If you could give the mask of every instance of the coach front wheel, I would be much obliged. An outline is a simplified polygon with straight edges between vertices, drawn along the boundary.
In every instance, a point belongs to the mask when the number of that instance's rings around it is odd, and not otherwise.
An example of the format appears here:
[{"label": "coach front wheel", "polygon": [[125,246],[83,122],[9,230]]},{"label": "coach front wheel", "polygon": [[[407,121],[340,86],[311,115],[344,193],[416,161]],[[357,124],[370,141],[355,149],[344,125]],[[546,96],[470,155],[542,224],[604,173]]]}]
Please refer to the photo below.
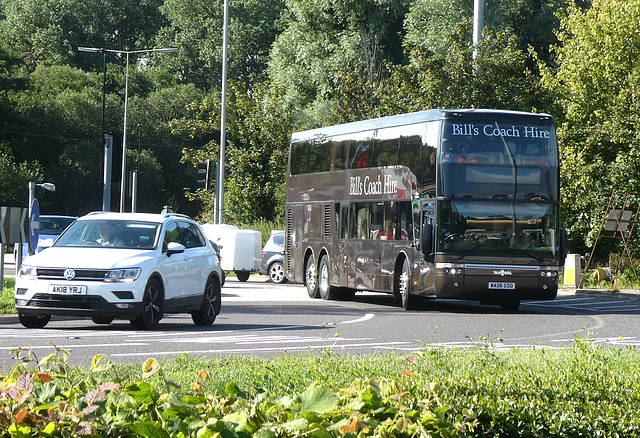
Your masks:
[{"label": "coach front wheel", "polygon": [[406,310],[410,310],[415,308],[417,304],[418,298],[410,293],[410,271],[408,262],[405,258],[394,276],[394,294],[395,302]]}]

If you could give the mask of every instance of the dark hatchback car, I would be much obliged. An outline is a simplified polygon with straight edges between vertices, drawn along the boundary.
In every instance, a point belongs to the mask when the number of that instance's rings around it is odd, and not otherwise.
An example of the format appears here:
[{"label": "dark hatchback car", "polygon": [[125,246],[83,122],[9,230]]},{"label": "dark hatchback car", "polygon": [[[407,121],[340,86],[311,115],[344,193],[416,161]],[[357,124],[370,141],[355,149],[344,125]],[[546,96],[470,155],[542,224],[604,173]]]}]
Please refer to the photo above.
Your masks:
[{"label": "dark hatchback car", "polygon": [[268,275],[274,283],[285,283],[287,280],[284,274],[284,267],[283,263],[284,259],[284,230],[272,230],[271,235],[264,247],[262,251],[262,260],[260,273],[264,275]]}]

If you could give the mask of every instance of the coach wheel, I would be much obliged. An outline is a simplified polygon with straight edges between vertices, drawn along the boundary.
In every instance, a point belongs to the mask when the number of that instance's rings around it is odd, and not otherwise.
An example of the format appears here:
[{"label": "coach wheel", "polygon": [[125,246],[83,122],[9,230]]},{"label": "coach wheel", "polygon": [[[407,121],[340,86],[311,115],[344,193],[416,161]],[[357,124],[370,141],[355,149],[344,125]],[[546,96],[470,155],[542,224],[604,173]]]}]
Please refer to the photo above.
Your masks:
[{"label": "coach wheel", "polygon": [[402,262],[401,269],[394,275],[394,294],[395,302],[406,310],[410,310],[415,308],[417,304],[417,299],[414,295],[410,294],[410,271],[408,262],[405,258]]},{"label": "coach wheel", "polygon": [[334,300],[338,298],[339,292],[338,288],[331,286],[330,281],[330,273],[328,261],[328,257],[323,256],[320,262],[318,272],[318,283],[317,287],[320,295],[323,300]]},{"label": "coach wheel", "polygon": [[305,282],[307,290],[309,297],[314,298],[320,298],[318,288],[317,276],[315,264],[312,255],[307,260],[305,267]]},{"label": "coach wheel", "polygon": [[500,305],[502,310],[508,312],[514,312],[518,310],[520,305],[520,301],[521,300],[513,298],[515,299],[507,299],[501,302]]}]

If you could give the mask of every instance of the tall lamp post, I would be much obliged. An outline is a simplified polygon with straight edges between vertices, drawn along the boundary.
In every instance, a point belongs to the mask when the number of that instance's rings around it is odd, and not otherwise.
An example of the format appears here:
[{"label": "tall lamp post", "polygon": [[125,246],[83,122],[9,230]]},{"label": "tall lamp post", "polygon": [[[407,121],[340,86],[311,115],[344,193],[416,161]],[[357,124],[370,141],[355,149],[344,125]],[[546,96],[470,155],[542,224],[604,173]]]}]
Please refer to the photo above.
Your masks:
[{"label": "tall lamp post", "polygon": [[229,0],[224,0],[223,29],[223,47],[222,70],[222,88],[221,92],[222,96],[221,107],[221,125],[220,148],[220,154],[218,172],[218,178],[216,184],[216,201],[214,205],[214,223],[223,225],[224,201],[225,156],[226,144],[226,111],[227,67],[228,30],[229,10]]},{"label": "tall lamp post", "polygon": [[128,97],[129,55],[154,52],[167,53],[173,53],[178,52],[178,48],[159,48],[139,50],[130,51],[99,48],[83,47],[78,47],[78,51],[91,52],[108,52],[126,55],[125,93],[124,114],[124,120],[122,146],[122,167],[121,182],[120,205],[120,212],[124,212],[125,205],[126,185],[126,150],[127,128]]},{"label": "tall lamp post", "polygon": [[[102,110],[101,133],[101,138],[100,142],[102,150],[101,151],[101,163],[100,170],[103,171],[103,165],[106,169],[107,164],[103,160],[105,146],[105,125],[106,91],[106,75],[107,71],[106,56],[106,50],[102,48],[98,48],[78,47],[78,51],[82,52],[99,53],[103,53],[103,76],[102,99]],[[103,174],[99,181],[103,184],[103,202],[102,211],[109,211],[110,207],[110,198],[111,192],[110,181],[107,181],[108,176]]]}]

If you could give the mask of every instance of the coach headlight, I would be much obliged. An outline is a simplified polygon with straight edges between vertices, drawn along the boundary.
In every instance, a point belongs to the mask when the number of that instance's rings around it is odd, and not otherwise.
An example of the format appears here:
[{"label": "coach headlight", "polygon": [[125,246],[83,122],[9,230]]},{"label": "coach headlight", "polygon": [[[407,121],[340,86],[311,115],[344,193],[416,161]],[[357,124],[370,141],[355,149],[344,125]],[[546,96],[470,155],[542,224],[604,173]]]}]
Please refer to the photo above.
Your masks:
[{"label": "coach headlight", "polygon": [[554,278],[558,276],[558,272],[556,271],[541,271],[541,277],[548,278]]}]

